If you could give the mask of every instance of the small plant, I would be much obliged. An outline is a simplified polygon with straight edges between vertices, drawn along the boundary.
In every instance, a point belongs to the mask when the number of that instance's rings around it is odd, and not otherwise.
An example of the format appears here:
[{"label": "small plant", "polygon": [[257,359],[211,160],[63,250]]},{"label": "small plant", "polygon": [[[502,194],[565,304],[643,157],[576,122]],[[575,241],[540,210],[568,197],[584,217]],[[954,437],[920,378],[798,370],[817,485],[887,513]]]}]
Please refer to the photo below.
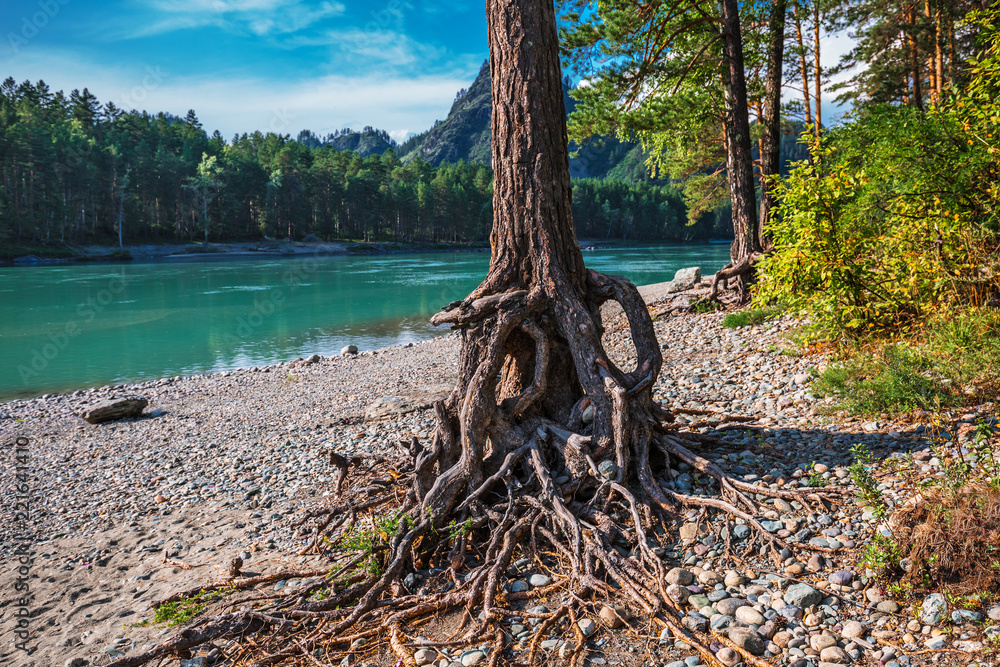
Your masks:
[{"label": "small plant", "polygon": [[830,365],[821,373],[812,388],[815,394],[841,398],[840,407],[852,413],[861,415],[898,414],[921,410],[934,414],[946,409],[979,404],[996,396],[1000,389],[1000,316],[994,309],[968,309],[944,315],[931,321],[918,333],[913,333],[907,340],[892,342],[864,341],[846,344],[838,353],[844,363]]},{"label": "small plant", "polygon": [[133,623],[131,627],[144,627],[156,624],[165,624],[171,627],[186,624],[203,612],[207,606],[207,602],[225,594],[225,590],[222,589],[210,592],[202,591],[192,597],[162,604],[157,607],[152,620]]},{"label": "small plant", "polygon": [[723,320],[722,326],[728,328],[738,328],[758,325],[778,317],[783,313],[783,308],[776,306],[768,306],[768,307],[746,310],[728,314]]},{"label": "small plant", "polygon": [[877,576],[889,576],[898,571],[902,554],[899,546],[893,539],[877,533],[873,539],[865,548],[860,562],[862,566],[873,570]]},{"label": "small plant", "polygon": [[470,534],[472,530],[472,519],[470,518],[460,524],[456,523],[453,519],[448,525],[449,537],[449,541],[453,541],[461,537],[464,537]]},{"label": "small plant", "polygon": [[870,508],[878,520],[883,519],[887,511],[887,506],[878,487],[878,484],[871,472],[871,466],[875,464],[876,459],[865,444],[859,442],[852,446],[851,450],[855,460],[849,467],[850,476],[859,490],[858,498],[861,503]]},{"label": "small plant", "polygon": [[815,469],[816,464],[814,460],[810,465],[807,486],[811,488],[816,488],[825,486],[825,481],[820,472]]},{"label": "small plant", "polygon": [[691,308],[691,314],[702,314],[715,312],[719,310],[720,306],[715,302],[707,300],[696,302]]},{"label": "small plant", "polygon": [[364,529],[354,525],[342,536],[337,546],[346,550],[365,552],[368,556],[363,565],[371,575],[378,577],[384,572],[384,565],[380,559],[380,554],[399,529],[402,513],[398,513],[392,516],[385,516],[372,519],[370,528]]}]

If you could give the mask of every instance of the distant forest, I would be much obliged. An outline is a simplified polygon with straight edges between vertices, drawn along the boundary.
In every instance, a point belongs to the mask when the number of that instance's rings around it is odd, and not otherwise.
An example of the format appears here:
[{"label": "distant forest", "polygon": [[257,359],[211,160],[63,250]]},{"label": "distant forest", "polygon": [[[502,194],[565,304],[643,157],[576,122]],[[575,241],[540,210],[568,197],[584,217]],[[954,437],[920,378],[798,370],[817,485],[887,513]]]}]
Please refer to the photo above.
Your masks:
[{"label": "distant forest", "polygon": [[[273,133],[241,134],[228,142],[217,132],[208,136],[192,110],[183,118],[164,113],[124,112],[111,103],[102,105],[88,90],[53,93],[44,82],[17,84],[9,77],[0,87],[0,245],[13,246],[101,243],[123,244],[287,238],[297,240],[311,234],[326,240],[474,243],[488,241],[492,212],[492,170],[484,164],[458,162],[435,167],[416,158],[403,164],[391,147],[383,153],[362,158],[353,150],[338,150],[338,144],[352,133],[345,131],[320,139],[306,130],[297,139]],[[689,226],[679,191],[671,184],[578,178],[574,183],[573,214],[580,237],[654,241],[691,241],[731,235],[729,213],[723,208]]]}]

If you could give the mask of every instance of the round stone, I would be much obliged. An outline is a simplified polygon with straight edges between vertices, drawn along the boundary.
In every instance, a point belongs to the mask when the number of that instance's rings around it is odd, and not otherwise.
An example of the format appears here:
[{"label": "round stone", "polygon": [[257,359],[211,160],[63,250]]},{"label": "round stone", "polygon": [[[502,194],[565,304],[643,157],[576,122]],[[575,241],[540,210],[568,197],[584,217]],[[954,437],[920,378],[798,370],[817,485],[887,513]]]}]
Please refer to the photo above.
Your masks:
[{"label": "round stone", "polygon": [[766,647],[763,639],[749,628],[733,626],[729,628],[728,633],[729,639],[734,642],[737,646],[756,656],[763,655]]},{"label": "round stone", "polygon": [[461,664],[465,667],[471,667],[478,664],[485,659],[486,655],[483,651],[479,650],[466,651],[461,655],[460,660]]},{"label": "round stone", "polygon": [[947,602],[944,596],[939,593],[932,593],[926,597],[921,606],[920,621],[928,625],[936,625],[947,608]]},{"label": "round stone", "polygon": [[832,584],[842,586],[848,586],[853,580],[853,573],[848,570],[841,570],[831,574],[828,579]]},{"label": "round stone", "polygon": [[844,650],[836,646],[830,646],[832,647],[824,648],[820,653],[820,658],[822,662],[837,664],[846,664],[850,662],[850,658]]},{"label": "round stone", "polygon": [[677,584],[669,584],[666,590],[669,597],[674,601],[681,605],[687,604],[691,594],[686,588]]},{"label": "round stone", "polygon": [[727,647],[723,647],[717,652],[715,657],[721,662],[728,667],[732,667],[740,661],[740,657],[737,652]]},{"label": "round stone", "polygon": [[622,626],[623,622],[616,610],[609,606],[605,605],[600,609],[599,616],[600,620],[608,627],[614,629]]},{"label": "round stone", "polygon": [[420,667],[431,664],[437,657],[437,651],[430,649],[419,649],[414,654],[414,659],[417,665]]},{"label": "round stone", "polygon": [[550,577],[542,574],[533,574],[529,579],[528,583],[533,587],[542,587],[548,585],[552,581]]},{"label": "round stone", "polygon": [[845,623],[842,629],[842,635],[846,638],[851,639],[863,637],[865,630],[864,625],[860,622],[852,620]]},{"label": "round stone", "polygon": [[729,598],[718,601],[714,606],[720,614],[731,616],[735,616],[738,609],[747,605],[747,601],[739,598]]},{"label": "round stone", "polygon": [[705,570],[698,575],[698,580],[706,586],[713,587],[723,582],[724,578],[721,574],[710,570]]},{"label": "round stone", "polygon": [[585,637],[589,637],[593,635],[596,631],[597,627],[595,622],[590,619],[585,618],[578,621],[577,624],[580,629],[582,633]]},{"label": "round stone", "polygon": [[735,615],[736,619],[741,622],[748,625],[762,625],[765,621],[765,620],[762,614],[752,607],[748,606],[744,606],[737,609]]},{"label": "round stone", "polygon": [[883,600],[877,604],[876,609],[880,612],[890,614],[894,614],[899,612],[900,608],[899,604],[892,600]]},{"label": "round stone", "polygon": [[726,573],[724,582],[726,587],[737,587],[742,585],[745,583],[745,579],[738,573],[731,570]]},{"label": "round stone", "polygon": [[819,652],[829,647],[837,645],[837,639],[829,635],[817,634],[810,637],[809,642],[812,649]]},{"label": "round stone", "polygon": [[666,582],[669,584],[677,584],[681,586],[689,586],[694,580],[694,575],[689,570],[681,568],[673,568],[666,573]]}]

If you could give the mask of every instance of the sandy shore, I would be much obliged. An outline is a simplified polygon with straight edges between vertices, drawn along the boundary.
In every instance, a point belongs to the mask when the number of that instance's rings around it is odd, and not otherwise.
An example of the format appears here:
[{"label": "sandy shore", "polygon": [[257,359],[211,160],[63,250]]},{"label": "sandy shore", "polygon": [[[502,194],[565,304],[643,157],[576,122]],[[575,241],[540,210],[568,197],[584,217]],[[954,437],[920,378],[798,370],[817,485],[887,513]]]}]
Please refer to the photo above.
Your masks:
[{"label": "sandy shore", "polygon": [[[306,537],[290,526],[296,515],[325,502],[334,476],[325,460],[328,449],[344,453],[384,453],[400,438],[429,438],[434,418],[426,408],[397,414],[384,421],[364,423],[365,408],[384,396],[420,397],[420,392],[454,381],[459,338],[449,335],[415,344],[352,356],[104,388],[0,404],[0,443],[26,437],[33,536],[25,542],[21,515],[14,504],[16,461],[12,447],[3,448],[3,501],[0,510],[0,625],[8,639],[0,648],[0,665],[32,666],[99,665],[164,640],[171,627],[140,624],[153,618],[152,603],[176,591],[219,578],[231,558],[242,554],[249,574],[322,566],[318,558],[293,556]],[[748,482],[796,488],[816,473],[828,484],[851,488],[849,446],[862,441],[882,458],[925,449],[916,424],[832,419],[819,414],[824,403],[811,396],[809,370],[826,362],[823,358],[788,355],[784,333],[796,325],[786,319],[750,329],[722,329],[720,314],[671,317],[655,323],[666,361],[654,394],[664,405],[705,410],[709,415],[680,417],[683,422],[709,421],[704,430],[719,431],[720,447],[702,453]],[[890,646],[937,640],[935,624],[924,627],[882,605],[886,595],[855,565],[859,549],[876,529],[871,516],[852,504],[817,512],[777,503],[761,517],[782,537],[803,542],[819,539],[838,554],[828,558],[788,552],[780,572],[762,554],[736,564],[717,547],[722,524],[702,521],[680,541],[663,545],[664,558],[700,579],[768,618],[789,614],[783,631],[760,644],[777,662],[802,667],[825,663],[815,645],[836,646],[847,660],[908,664]],[[682,638],[664,638],[639,654],[625,635],[599,633],[591,644],[591,664],[672,665],[692,654]],[[142,418],[95,426],[78,418],[84,406],[102,398],[138,394],[151,402]],[[620,315],[611,318],[605,342],[617,360],[626,365],[631,347]],[[698,476],[682,469],[663,484],[685,493],[709,493]],[[752,415],[759,428],[725,430],[719,421],[724,414]],[[789,590],[796,581],[806,581],[819,599],[796,607]],[[29,654],[18,648],[17,627],[19,608],[28,608]],[[965,628],[947,637],[948,645],[980,641],[981,629]],[[358,651],[359,664],[389,665],[387,656]],[[205,651],[184,665],[202,666],[216,659]],[[19,544],[34,554],[28,566],[18,562]],[[268,585],[290,590],[304,583],[295,579]],[[27,605],[21,606],[23,582],[30,588]]]}]

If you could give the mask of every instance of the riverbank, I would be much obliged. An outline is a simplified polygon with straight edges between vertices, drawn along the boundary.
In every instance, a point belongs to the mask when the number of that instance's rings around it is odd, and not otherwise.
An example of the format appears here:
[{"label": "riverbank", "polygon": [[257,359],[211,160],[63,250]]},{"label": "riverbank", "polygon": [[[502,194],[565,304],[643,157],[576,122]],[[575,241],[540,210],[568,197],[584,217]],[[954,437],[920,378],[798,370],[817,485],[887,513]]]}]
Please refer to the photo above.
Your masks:
[{"label": "riverbank", "polygon": [[248,257],[359,254],[389,254],[431,252],[481,251],[489,246],[484,244],[359,242],[348,241],[344,242],[266,240],[222,243],[147,244],[131,245],[124,247],[100,245],[72,246],[14,247],[0,248],[0,266],[9,265],[23,266],[80,262],[163,261],[193,259],[203,260],[244,258]]},{"label": "riverbank", "polygon": [[[114,656],[134,654],[176,632],[165,625],[151,624],[153,601],[223,576],[232,557],[242,557],[247,575],[322,568],[321,558],[294,555],[309,537],[291,526],[296,517],[324,503],[336,476],[325,460],[329,449],[345,455],[388,454],[399,439],[430,438],[434,419],[423,400],[453,382],[460,342],[455,333],[403,347],[204,375],[168,379],[0,404],[1,442],[25,436],[34,476],[35,559],[30,572],[34,653],[27,657],[9,644],[0,647],[0,665],[106,664]],[[852,501],[808,507],[779,500],[770,501],[757,519],[770,531],[796,545],[776,566],[767,550],[749,549],[747,523],[706,517],[694,510],[680,517],[661,547],[670,578],[700,587],[686,589],[688,617],[742,641],[748,651],[787,665],[867,663],[898,667],[930,663],[942,648],[965,663],[984,654],[991,627],[963,617],[952,625],[946,609],[909,612],[912,599],[894,599],[858,562],[879,526],[876,517]],[[718,435],[718,446],[699,452],[745,482],[786,489],[826,485],[857,492],[849,471],[853,446],[862,445],[883,461],[915,461],[933,476],[944,464],[930,452],[921,435],[930,425],[915,421],[861,420],[826,413],[830,402],[811,395],[812,371],[827,363],[823,356],[790,354],[786,334],[798,325],[787,318],[740,330],[721,327],[722,314],[670,316],[654,324],[664,352],[664,368],[654,392],[664,406],[703,412],[677,415],[681,424]],[[601,629],[588,641],[588,664],[691,666],[698,663],[684,637],[655,637],[640,646],[624,631]],[[142,418],[95,426],[77,417],[86,404],[125,393],[142,395],[151,402]],[[15,507],[5,496],[0,513],[0,597],[16,600]],[[282,579],[208,604],[207,614],[240,605],[243,598],[296,590],[309,583],[309,576]],[[604,342],[617,362],[627,365],[631,347],[623,318],[612,314]],[[675,491],[697,495],[710,493],[701,477],[682,465],[665,484]],[[390,667],[396,659],[361,647],[352,648],[352,663]],[[901,503],[909,490],[889,472],[876,472],[890,502]],[[499,664],[515,662],[531,631],[512,619],[513,652]],[[390,395],[388,419],[364,420],[373,403]],[[542,646],[552,664],[564,637],[556,632]],[[642,633],[646,627],[639,609],[621,612]],[[806,542],[833,550],[821,555],[798,549]],[[182,664],[208,665],[208,649]],[[523,585],[531,572],[514,575],[503,586]],[[723,423],[726,415],[745,415],[750,422]],[[728,665],[738,661],[720,649],[718,655]],[[9,602],[2,622],[14,621]],[[418,632],[434,637],[435,623]],[[442,648],[440,658],[461,653]]]},{"label": "riverbank", "polygon": [[[25,266],[69,263],[134,261],[141,262],[195,259],[199,260],[232,259],[267,256],[294,257],[306,255],[393,254],[445,252],[489,252],[489,243],[424,243],[338,241],[334,242],[310,241],[265,240],[221,243],[145,244],[130,245],[123,248],[113,245],[95,245],[73,246],[68,244],[44,246],[12,246],[0,247],[0,266]],[[663,245],[656,242],[638,242],[615,239],[579,238],[580,249],[589,251],[614,248],[638,248]],[[705,242],[679,245],[710,245]]]}]

